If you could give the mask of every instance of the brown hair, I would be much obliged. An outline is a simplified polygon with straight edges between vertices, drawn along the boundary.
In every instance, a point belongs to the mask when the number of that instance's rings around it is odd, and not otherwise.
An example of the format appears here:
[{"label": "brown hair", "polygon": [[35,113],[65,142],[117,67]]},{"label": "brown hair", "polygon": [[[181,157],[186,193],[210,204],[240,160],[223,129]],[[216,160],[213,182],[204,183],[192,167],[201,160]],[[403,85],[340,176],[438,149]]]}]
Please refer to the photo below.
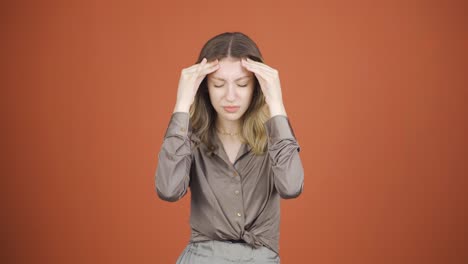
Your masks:
[{"label": "brown hair", "polygon": [[[203,47],[196,63],[200,63],[204,57],[209,61],[217,59],[219,60],[229,57],[242,59],[247,58],[260,62],[264,62],[260,51],[254,41],[244,34],[239,32],[227,32],[218,35],[210,39]],[[267,139],[264,123],[269,119],[269,113],[264,96],[257,79],[254,74],[254,89],[251,102],[247,110],[242,117],[242,121],[241,139],[244,143],[248,143],[252,148],[253,153],[260,155],[266,151]],[[211,103],[208,92],[207,79],[205,78],[201,83],[190,109],[190,118],[194,134],[199,138],[201,142],[205,143],[210,151],[215,150],[217,146],[214,146],[211,139],[214,135],[215,131],[215,122],[217,114]]]}]

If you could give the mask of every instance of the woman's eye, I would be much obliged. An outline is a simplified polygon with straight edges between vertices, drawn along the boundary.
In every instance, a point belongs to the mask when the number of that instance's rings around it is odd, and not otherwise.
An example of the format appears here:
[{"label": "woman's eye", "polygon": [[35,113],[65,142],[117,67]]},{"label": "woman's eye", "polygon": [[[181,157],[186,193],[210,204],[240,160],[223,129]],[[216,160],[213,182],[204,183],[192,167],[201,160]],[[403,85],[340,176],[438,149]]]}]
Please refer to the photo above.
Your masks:
[{"label": "woman's eye", "polygon": [[[224,84],[218,85],[214,84],[212,85],[216,88],[220,88],[224,86]],[[238,84],[239,87],[247,87],[248,85],[248,83],[247,83],[243,85]]]}]

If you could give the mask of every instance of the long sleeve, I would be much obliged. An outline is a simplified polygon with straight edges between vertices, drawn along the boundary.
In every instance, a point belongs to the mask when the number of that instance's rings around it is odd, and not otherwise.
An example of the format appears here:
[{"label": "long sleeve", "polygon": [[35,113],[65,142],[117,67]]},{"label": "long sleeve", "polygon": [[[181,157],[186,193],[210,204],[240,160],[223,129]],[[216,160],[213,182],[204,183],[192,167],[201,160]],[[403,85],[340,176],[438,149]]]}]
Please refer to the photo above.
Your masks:
[{"label": "long sleeve", "polygon": [[272,168],[275,186],[281,197],[285,199],[298,197],[303,192],[304,172],[301,160],[299,155],[300,149],[288,118],[283,115],[277,115],[269,119],[265,124],[265,126],[268,138],[268,152],[273,165]]},{"label": "long sleeve", "polygon": [[161,149],[158,155],[158,164],[155,177],[156,192],[161,199],[166,201],[173,202],[182,198],[186,193],[189,186],[190,178],[190,171],[192,160],[192,143],[190,139],[191,131],[189,119],[189,113],[183,112],[176,112],[172,114],[168,127],[166,131]]}]

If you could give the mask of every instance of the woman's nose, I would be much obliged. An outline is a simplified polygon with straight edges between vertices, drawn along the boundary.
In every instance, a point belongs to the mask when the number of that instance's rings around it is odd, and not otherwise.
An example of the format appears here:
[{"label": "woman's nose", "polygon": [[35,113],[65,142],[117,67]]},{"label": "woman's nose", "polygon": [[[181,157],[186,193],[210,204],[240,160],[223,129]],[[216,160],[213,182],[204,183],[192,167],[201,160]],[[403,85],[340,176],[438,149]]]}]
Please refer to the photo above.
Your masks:
[{"label": "woman's nose", "polygon": [[236,87],[234,85],[230,84],[229,83],[227,91],[226,98],[229,101],[234,101],[236,98]]}]

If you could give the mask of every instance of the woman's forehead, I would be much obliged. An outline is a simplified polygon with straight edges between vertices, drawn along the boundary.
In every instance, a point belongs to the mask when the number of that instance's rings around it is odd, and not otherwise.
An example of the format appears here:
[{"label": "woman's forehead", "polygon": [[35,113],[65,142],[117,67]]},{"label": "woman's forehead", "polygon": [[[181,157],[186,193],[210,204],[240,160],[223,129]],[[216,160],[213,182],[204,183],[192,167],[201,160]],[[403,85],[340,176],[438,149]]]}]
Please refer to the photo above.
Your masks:
[{"label": "woman's forehead", "polygon": [[241,65],[241,59],[227,58],[219,61],[219,69],[214,72],[209,76],[216,79],[225,80],[237,80],[245,77],[249,77],[253,74]]}]

